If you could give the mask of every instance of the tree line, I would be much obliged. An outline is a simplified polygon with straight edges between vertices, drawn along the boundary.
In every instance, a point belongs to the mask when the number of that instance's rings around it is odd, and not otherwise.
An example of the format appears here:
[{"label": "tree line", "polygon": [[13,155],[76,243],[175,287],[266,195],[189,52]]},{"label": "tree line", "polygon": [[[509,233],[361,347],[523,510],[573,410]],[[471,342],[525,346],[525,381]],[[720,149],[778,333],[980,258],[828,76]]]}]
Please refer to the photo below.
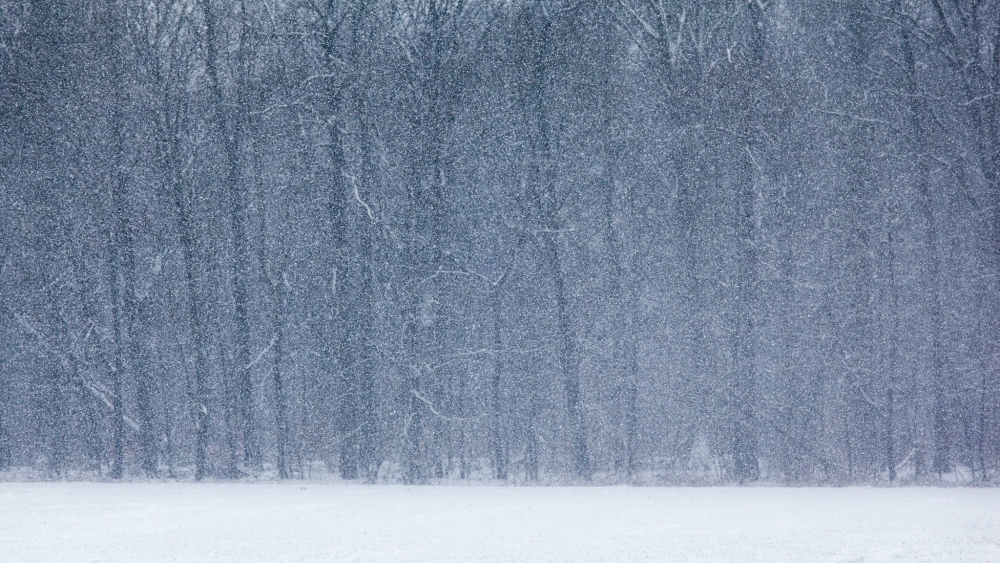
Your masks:
[{"label": "tree line", "polygon": [[952,0],[827,1],[747,0],[0,0],[0,470],[56,477],[293,478],[334,472],[345,479],[418,483],[456,479],[562,482],[698,483],[703,482],[849,483],[995,480],[1000,459],[1000,2]]}]

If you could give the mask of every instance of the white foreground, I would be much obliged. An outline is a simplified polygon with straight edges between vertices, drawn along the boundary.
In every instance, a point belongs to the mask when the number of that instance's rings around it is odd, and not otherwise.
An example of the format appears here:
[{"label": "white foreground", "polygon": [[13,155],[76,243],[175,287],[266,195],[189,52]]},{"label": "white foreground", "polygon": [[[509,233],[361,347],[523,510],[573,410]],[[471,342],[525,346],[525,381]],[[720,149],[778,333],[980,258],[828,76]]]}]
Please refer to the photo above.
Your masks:
[{"label": "white foreground", "polygon": [[868,488],[653,488],[445,487],[361,486],[332,484],[0,483],[0,560],[6,563],[145,562],[469,562],[870,562],[889,561],[959,563],[1000,562],[1000,489]]}]

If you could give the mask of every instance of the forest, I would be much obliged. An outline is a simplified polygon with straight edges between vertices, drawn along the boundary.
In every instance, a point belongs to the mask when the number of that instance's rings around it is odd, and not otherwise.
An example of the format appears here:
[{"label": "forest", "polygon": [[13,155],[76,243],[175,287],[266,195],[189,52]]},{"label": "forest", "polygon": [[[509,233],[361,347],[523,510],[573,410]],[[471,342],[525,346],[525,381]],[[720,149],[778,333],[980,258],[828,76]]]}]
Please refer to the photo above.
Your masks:
[{"label": "forest", "polygon": [[751,484],[995,483],[1000,476],[1000,0],[0,0],[0,479],[329,479],[409,483],[506,482],[522,484]]}]

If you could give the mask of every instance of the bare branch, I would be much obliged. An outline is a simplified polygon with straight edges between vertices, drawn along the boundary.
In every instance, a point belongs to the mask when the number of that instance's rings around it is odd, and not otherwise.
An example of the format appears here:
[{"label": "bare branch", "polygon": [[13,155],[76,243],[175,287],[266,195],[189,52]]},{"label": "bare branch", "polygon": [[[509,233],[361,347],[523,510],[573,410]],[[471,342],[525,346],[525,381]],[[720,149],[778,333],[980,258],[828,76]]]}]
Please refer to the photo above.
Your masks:
[{"label": "bare branch", "polygon": [[416,389],[412,389],[411,392],[417,399],[426,404],[431,412],[443,420],[450,421],[463,421],[474,420],[474,418],[468,418],[448,416],[443,414],[436,409],[431,401],[419,393]]}]

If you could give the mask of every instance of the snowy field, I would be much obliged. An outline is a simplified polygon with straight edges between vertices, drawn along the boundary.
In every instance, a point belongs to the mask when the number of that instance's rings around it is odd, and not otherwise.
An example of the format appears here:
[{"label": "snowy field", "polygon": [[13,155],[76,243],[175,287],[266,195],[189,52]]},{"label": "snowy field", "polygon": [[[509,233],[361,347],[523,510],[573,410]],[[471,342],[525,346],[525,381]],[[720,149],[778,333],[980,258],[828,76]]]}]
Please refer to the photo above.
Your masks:
[{"label": "snowy field", "polygon": [[1000,489],[868,488],[690,488],[421,487],[300,484],[166,484],[0,483],[0,561],[7,563],[50,562],[346,562],[350,561],[407,562],[858,562],[901,561],[955,563],[1000,562]]}]

